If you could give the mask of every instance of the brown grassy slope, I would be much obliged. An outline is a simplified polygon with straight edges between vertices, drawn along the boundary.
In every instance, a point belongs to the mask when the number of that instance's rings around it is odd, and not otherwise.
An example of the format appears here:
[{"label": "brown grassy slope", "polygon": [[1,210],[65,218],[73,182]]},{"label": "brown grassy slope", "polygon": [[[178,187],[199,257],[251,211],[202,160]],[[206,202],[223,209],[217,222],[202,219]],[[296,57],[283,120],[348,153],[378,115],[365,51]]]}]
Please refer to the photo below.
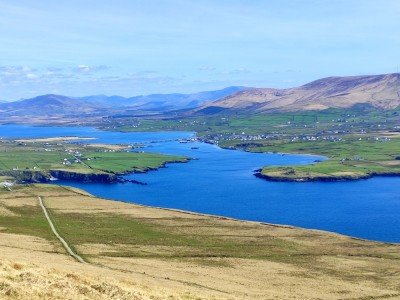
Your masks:
[{"label": "brown grassy slope", "polygon": [[[400,246],[359,240],[332,233],[289,227],[270,225],[154,208],[99,199],[73,189],[65,189],[54,186],[34,186],[0,193],[0,245],[0,299],[80,299],[229,299],[395,299],[400,297]],[[91,264],[85,265],[79,264],[67,256],[54,238],[43,229],[34,233],[17,222],[29,217],[34,218],[38,194],[43,198],[60,232]],[[40,217],[38,213],[34,224],[40,224]],[[114,229],[108,232],[106,226]],[[15,222],[13,228],[8,227]]]},{"label": "brown grassy slope", "polygon": [[200,111],[209,106],[244,110],[248,112],[260,112],[272,109],[276,109],[284,111],[319,110],[330,108],[343,108],[350,107],[356,104],[369,104],[375,107],[386,109],[394,108],[400,106],[400,74],[388,74],[384,75],[357,76],[341,77],[331,77],[320,79],[299,87],[284,89],[277,89],[261,88],[242,91],[218,100],[200,108],[196,111]]}]

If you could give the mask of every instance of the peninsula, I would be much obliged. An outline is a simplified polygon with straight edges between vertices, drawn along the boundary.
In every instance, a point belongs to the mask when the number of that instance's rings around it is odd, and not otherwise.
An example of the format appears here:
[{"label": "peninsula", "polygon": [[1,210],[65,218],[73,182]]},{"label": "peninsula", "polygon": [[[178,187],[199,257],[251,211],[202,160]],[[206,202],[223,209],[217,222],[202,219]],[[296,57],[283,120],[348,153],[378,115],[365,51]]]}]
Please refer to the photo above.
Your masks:
[{"label": "peninsula", "polygon": [[126,181],[119,176],[135,172],[145,172],[163,167],[168,163],[177,162],[187,162],[189,158],[181,156],[166,155],[154,153],[148,153],[141,151],[131,151],[133,146],[125,145],[83,144],[75,141],[88,140],[92,138],[60,137],[56,138],[24,139],[0,139],[0,175],[12,177],[19,182],[31,183],[36,182],[47,182],[55,179],[88,182],[96,182],[109,183]]}]

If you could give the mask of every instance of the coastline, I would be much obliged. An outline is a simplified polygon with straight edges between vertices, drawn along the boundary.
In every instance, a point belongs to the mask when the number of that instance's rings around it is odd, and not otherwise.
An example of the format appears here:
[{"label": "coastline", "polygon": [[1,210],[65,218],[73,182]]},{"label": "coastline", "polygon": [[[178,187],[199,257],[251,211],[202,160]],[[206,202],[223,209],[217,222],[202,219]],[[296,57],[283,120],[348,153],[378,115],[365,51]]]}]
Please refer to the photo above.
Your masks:
[{"label": "coastline", "polygon": [[[12,193],[19,195],[18,199],[7,191],[0,193],[0,198],[5,205],[3,210],[1,240],[0,271],[5,274],[2,295],[12,288],[14,295],[29,295],[46,287],[55,295],[66,289],[76,298],[108,292],[107,297],[119,295],[125,299],[134,299],[130,293],[140,291],[137,299],[198,299],[260,299],[271,294],[275,299],[290,298],[313,299],[343,299],[344,290],[346,298],[391,298],[399,296],[398,284],[399,264],[399,244],[366,240],[327,231],[258,222],[124,202],[95,197],[79,189],[61,186],[36,184],[17,186]],[[78,254],[87,259],[87,265],[74,261],[46,230],[39,230],[42,226],[30,223],[28,228],[21,220],[45,220],[36,197],[43,198],[60,235],[65,237]],[[145,297],[159,290],[163,292],[162,297]]]},{"label": "coastline", "polygon": [[[252,224],[285,229],[293,229],[311,231],[316,233],[329,234],[336,235],[352,239],[361,241],[386,244],[400,246],[400,242],[392,242],[382,241],[364,238],[354,236],[333,231],[326,230],[313,228],[309,228],[286,224],[282,224],[272,223],[261,221],[255,221],[225,216],[192,211],[165,207],[155,206],[138,203],[106,198],[89,194],[94,197],[108,201],[112,201],[124,203],[141,207],[160,210],[182,214],[191,215],[201,217],[214,218],[220,220],[224,220],[238,222],[242,222],[248,224]],[[57,185],[60,187],[68,189],[76,189],[70,186]]]},{"label": "coastline", "polygon": [[[311,163],[312,164],[300,165],[276,166],[274,170],[264,171],[267,168],[272,168],[270,167],[262,167],[253,171],[255,177],[269,181],[278,182],[342,182],[349,181],[364,180],[379,176],[386,177],[395,177],[400,176],[400,171],[393,171],[388,168],[388,171],[381,171],[377,172],[373,171],[363,172],[357,170],[349,172],[345,167],[341,170],[329,173],[315,172],[305,172],[297,170],[300,166],[314,166],[315,164]],[[318,156],[324,160],[314,161],[317,165],[324,162],[330,162],[332,158],[317,153],[281,152],[248,151],[248,149],[239,147],[231,146],[225,147],[217,144],[218,147],[228,150],[240,150],[251,153],[270,153],[280,155]],[[285,168],[292,168],[288,173]]]},{"label": "coastline", "polygon": [[312,175],[308,174],[304,176],[300,174],[285,174],[282,172],[279,174],[275,174],[278,172],[270,172],[270,174],[263,173],[263,169],[256,169],[253,174],[258,178],[263,179],[268,181],[279,182],[333,182],[342,182],[349,181],[366,180],[375,177],[396,177],[400,176],[400,173],[395,172],[379,173],[368,173],[353,175],[347,174],[338,175],[326,174],[325,176],[317,175]]},{"label": "coastline", "polygon": [[[61,178],[61,179],[65,179],[67,181],[71,181],[71,185],[73,185],[72,181],[79,182],[97,182],[104,187],[105,190],[108,190],[107,184],[100,184],[103,183],[108,183],[116,182],[121,183],[125,182],[127,183],[131,182],[137,184],[142,184],[144,185],[146,181],[149,185],[149,188],[144,188],[145,192],[145,193],[150,190],[151,192],[152,188],[152,180],[147,181],[146,176],[141,178],[140,176],[137,177],[133,176],[131,177],[144,182],[140,182],[142,183],[118,179],[118,175],[122,176],[125,175],[132,173],[143,173],[158,169],[159,167],[157,168],[147,168],[146,170],[140,169],[142,170],[134,170],[126,172],[113,174],[114,178],[105,180],[98,177],[96,178],[87,176],[78,178],[81,175],[74,174],[72,175],[69,173],[66,174],[67,178]],[[253,169],[263,165],[263,161],[261,159],[260,161],[252,166],[246,170],[247,174],[247,176],[252,177],[252,171]],[[262,178],[264,179],[268,179],[271,181],[287,181],[308,182],[303,179],[288,180],[285,178],[286,179],[278,178]],[[320,178],[315,178],[314,176],[313,180],[307,180],[310,181],[346,181],[341,177],[341,180],[329,178],[330,179]],[[118,185],[122,188],[131,189],[142,189],[142,187],[137,186],[137,187],[134,185],[128,184],[126,185]],[[315,158],[308,158],[300,161],[309,161],[311,164],[313,160],[314,161],[315,161]],[[275,156],[280,159],[279,156],[283,155],[282,154],[274,152],[273,156]],[[156,181],[159,175],[155,173],[152,173],[155,175],[148,175],[154,177]],[[255,220],[263,221],[276,220],[274,219],[257,219]],[[113,195],[108,195],[106,192],[104,195],[109,198],[113,199]],[[298,159],[289,160],[293,163],[294,163],[300,159],[300,155]],[[123,170],[129,163],[128,161],[128,164],[124,164],[125,167],[117,171],[123,171]],[[189,172],[190,172],[191,166],[187,166],[183,168],[189,168]],[[182,145],[186,148],[190,147],[190,145]],[[69,184],[63,180],[62,180],[62,184]],[[315,228],[323,228],[321,227],[315,226],[315,227],[310,226],[310,227]],[[101,166],[99,170],[104,169],[104,166]],[[165,172],[160,172],[162,173],[161,175],[165,174],[163,173],[168,173],[169,171]],[[284,220],[278,220],[278,222],[282,222],[280,221],[287,222]],[[166,164],[164,164],[160,167],[166,167]],[[326,227],[330,229],[336,230],[335,229],[335,228]],[[26,181],[29,182],[38,182],[36,181],[31,180],[33,181]],[[162,197],[166,197],[164,192]],[[213,148],[219,148],[219,146],[215,147],[214,145]],[[285,161],[288,159],[284,158],[282,159]],[[262,182],[260,183],[254,183],[257,184],[261,184],[262,186]],[[242,150],[238,152],[246,152]],[[170,186],[174,186],[172,182]],[[182,207],[180,206],[174,206],[180,208]],[[297,224],[293,222],[289,224]],[[253,180],[258,181],[258,180],[254,178]],[[79,186],[79,183],[74,185]],[[124,199],[125,198],[121,196],[120,198]],[[131,179],[130,177],[127,177],[127,179]],[[347,181],[349,181],[348,177],[346,180]],[[265,155],[261,155],[262,158]],[[176,195],[172,195],[173,198]],[[242,216],[240,215],[236,215],[240,217]],[[366,237],[370,237],[367,234]],[[265,156],[268,157],[267,153]],[[54,183],[58,183],[56,182],[51,182]],[[82,184],[81,186],[84,188]],[[147,203],[149,202],[145,202],[143,203]],[[259,192],[263,193],[262,191]],[[224,212],[221,213],[224,214]],[[58,176],[53,176],[56,177]],[[75,176],[75,181],[74,179]],[[192,181],[195,182],[197,181]],[[281,185],[284,186],[286,185]],[[138,197],[140,196],[135,196]],[[371,237],[374,238],[376,237]]]},{"label": "coastline", "polygon": [[87,183],[127,183],[129,182],[144,185],[146,184],[135,180],[128,180],[121,177],[122,176],[137,173],[146,173],[150,171],[155,171],[161,168],[166,168],[169,163],[188,163],[192,158],[187,158],[183,161],[171,161],[163,162],[159,167],[146,167],[142,169],[134,169],[119,173],[115,173],[104,170],[97,170],[100,172],[94,173],[87,173],[55,169],[46,171],[27,170],[13,171],[6,171],[0,172],[0,176],[9,176],[15,179],[19,183],[46,183],[59,180],[71,181]]}]

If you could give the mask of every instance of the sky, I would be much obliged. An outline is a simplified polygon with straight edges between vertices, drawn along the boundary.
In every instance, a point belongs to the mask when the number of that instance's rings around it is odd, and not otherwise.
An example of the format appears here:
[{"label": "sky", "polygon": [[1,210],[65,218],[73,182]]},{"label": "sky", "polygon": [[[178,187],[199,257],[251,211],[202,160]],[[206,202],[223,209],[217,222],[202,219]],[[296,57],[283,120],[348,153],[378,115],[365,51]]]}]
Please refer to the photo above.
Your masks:
[{"label": "sky", "polygon": [[80,0],[57,1],[42,0],[0,0],[0,100],[12,101],[50,93],[72,96],[82,96],[99,94],[129,96],[158,93],[189,93],[219,89],[234,85],[258,87],[284,88],[298,86],[321,77],[392,73],[399,72],[400,62],[400,1],[394,0],[220,0],[117,0],[110,1]]}]

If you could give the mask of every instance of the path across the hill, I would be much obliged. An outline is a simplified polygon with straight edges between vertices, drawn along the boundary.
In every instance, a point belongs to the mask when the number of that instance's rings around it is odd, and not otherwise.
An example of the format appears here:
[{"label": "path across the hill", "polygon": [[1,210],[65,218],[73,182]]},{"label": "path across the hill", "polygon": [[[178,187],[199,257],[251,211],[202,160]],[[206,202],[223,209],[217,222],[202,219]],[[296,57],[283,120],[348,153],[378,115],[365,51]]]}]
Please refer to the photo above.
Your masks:
[{"label": "path across the hill", "polygon": [[45,206],[41,197],[38,197],[39,202],[41,207],[52,230],[55,235],[60,241],[68,253],[78,261],[82,263],[86,263],[83,259],[83,258],[78,255],[73,251],[65,240],[60,236],[55,227],[52,221],[49,216],[47,209]]}]

